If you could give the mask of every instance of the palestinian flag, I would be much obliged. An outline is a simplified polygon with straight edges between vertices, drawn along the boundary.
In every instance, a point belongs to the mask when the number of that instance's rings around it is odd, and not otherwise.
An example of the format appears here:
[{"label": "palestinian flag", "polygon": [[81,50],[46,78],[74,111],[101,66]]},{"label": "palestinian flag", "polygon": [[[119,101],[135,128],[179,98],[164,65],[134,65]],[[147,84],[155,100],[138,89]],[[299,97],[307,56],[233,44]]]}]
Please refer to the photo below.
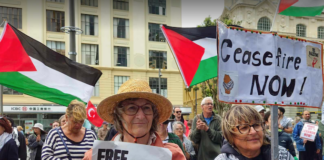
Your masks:
[{"label": "palestinian flag", "polygon": [[312,16],[321,15],[322,12],[324,8],[324,0],[281,0],[279,6],[279,8],[278,13],[282,15],[299,17],[304,16]]},{"label": "palestinian flag", "polygon": [[161,28],[172,51],[177,64],[185,83],[186,87],[192,86],[212,78],[217,77],[217,53],[216,30],[216,26],[207,27],[191,28],[180,28],[161,25]]},{"label": "palestinian flag", "polygon": [[94,87],[102,73],[98,70],[89,66],[77,63],[54,51],[37,41],[24,34],[10,24],[6,23],[0,38],[0,84],[25,94],[49,101],[66,106],[74,99],[87,103],[92,95]]}]

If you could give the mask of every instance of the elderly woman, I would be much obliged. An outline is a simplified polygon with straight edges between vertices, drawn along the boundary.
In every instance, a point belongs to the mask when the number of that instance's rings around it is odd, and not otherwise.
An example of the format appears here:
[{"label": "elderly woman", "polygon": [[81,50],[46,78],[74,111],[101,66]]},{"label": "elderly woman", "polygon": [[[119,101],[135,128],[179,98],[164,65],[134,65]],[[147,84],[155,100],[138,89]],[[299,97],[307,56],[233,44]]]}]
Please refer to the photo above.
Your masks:
[{"label": "elderly woman", "polygon": [[186,159],[189,160],[194,160],[195,158],[195,151],[191,142],[184,134],[185,132],[186,134],[186,129],[184,124],[180,121],[175,121],[173,124],[173,132],[179,137],[181,141],[184,145]]},{"label": "elderly woman", "polygon": [[46,133],[43,128],[43,125],[40,123],[36,123],[33,128],[34,134],[30,135],[28,139],[28,146],[30,150],[30,160],[41,160],[42,148],[46,137]]},{"label": "elderly woman", "polygon": [[[226,113],[223,119],[222,124],[222,131],[224,136],[227,141],[223,146],[221,150],[222,154],[218,155],[215,160],[237,160],[254,159],[271,160],[271,146],[269,141],[265,135],[266,132],[261,115],[253,108],[249,106],[234,106]],[[286,149],[280,146],[279,147],[279,154],[280,160],[292,160],[294,159]]]},{"label": "elderly woman", "polygon": [[13,139],[11,134],[13,129],[11,127],[7,119],[3,117],[0,117],[0,160],[18,160],[18,147],[16,144],[15,140]]},{"label": "elderly woman", "polygon": [[66,125],[50,130],[44,144],[42,152],[42,160],[63,159],[82,159],[85,152],[92,148],[94,142],[97,138],[95,134],[92,130],[87,129],[82,126],[87,116],[86,113],[85,104],[74,99],[67,107],[65,117],[67,122]]},{"label": "elderly woman", "polygon": [[59,126],[64,126],[66,124],[66,120],[65,115],[62,115],[59,119]]},{"label": "elderly woman", "polygon": [[[170,101],[163,96],[153,93],[147,82],[143,80],[131,79],[121,85],[117,94],[111,96],[102,101],[98,106],[97,110],[100,117],[105,121],[114,125],[114,126],[118,132],[111,141],[120,142],[136,143],[140,144],[166,148],[170,150],[172,154],[172,160],[186,160],[181,149],[176,144],[168,143],[163,144],[161,139],[156,132],[157,128],[157,125],[167,120],[170,116],[172,112],[172,105]],[[90,151],[84,159],[90,159],[92,154]]]}]

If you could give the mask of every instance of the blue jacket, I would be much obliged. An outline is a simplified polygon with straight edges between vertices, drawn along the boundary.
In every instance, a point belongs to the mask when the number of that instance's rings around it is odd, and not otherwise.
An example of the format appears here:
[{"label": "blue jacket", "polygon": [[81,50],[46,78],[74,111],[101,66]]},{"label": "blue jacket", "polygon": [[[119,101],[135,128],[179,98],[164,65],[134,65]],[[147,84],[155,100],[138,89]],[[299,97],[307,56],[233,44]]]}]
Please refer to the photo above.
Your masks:
[{"label": "blue jacket", "polygon": [[[304,123],[300,121],[300,122],[297,123],[293,131],[293,138],[296,143],[297,150],[300,151],[306,151],[304,146],[303,139],[300,138],[300,134],[303,128]],[[317,132],[315,140],[316,146],[317,149],[321,149],[321,144],[320,139],[318,134]]]}]

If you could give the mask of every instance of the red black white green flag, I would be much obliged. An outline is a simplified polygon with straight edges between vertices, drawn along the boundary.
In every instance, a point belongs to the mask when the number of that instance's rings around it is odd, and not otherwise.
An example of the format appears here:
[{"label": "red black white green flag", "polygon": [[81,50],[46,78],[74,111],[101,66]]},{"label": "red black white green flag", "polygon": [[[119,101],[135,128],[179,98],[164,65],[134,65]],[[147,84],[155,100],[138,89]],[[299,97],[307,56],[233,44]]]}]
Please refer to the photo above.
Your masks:
[{"label": "red black white green flag", "polygon": [[212,78],[217,77],[217,51],[216,30],[216,26],[207,27],[191,28],[181,28],[173,27],[162,25],[161,28],[164,34],[171,49],[177,64],[185,83],[186,87],[192,86]]},{"label": "red black white green flag", "polygon": [[49,48],[21,32],[17,29],[8,23],[6,23],[0,38],[0,84],[13,89],[19,92],[42,99],[66,106],[73,100],[76,99],[85,103],[89,101],[92,95],[94,87],[96,83],[102,74],[100,70],[75,62]]}]

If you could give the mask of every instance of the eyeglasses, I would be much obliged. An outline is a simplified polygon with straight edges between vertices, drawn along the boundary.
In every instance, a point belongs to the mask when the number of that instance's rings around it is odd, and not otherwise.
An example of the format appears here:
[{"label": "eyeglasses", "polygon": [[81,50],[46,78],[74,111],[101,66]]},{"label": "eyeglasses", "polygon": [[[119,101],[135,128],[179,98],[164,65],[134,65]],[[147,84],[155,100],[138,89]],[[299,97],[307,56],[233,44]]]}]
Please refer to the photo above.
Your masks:
[{"label": "eyeglasses", "polygon": [[176,111],[176,113],[181,113],[183,111]]},{"label": "eyeglasses", "polygon": [[183,128],[177,128],[174,130],[179,131],[183,131]]},{"label": "eyeglasses", "polygon": [[213,105],[213,103],[206,103],[203,105]]},{"label": "eyeglasses", "polygon": [[125,114],[128,115],[132,116],[138,114],[136,113],[140,110],[138,109],[141,108],[144,114],[147,115],[152,115],[153,113],[153,105],[151,104],[146,104],[142,106],[138,106],[134,104],[127,104],[129,105],[122,106]]},{"label": "eyeglasses", "polygon": [[253,127],[255,131],[259,131],[263,130],[263,123],[261,122],[257,123],[251,125],[247,124],[242,124],[235,127],[239,130],[239,132],[242,134],[246,134],[250,132],[251,127]]}]

